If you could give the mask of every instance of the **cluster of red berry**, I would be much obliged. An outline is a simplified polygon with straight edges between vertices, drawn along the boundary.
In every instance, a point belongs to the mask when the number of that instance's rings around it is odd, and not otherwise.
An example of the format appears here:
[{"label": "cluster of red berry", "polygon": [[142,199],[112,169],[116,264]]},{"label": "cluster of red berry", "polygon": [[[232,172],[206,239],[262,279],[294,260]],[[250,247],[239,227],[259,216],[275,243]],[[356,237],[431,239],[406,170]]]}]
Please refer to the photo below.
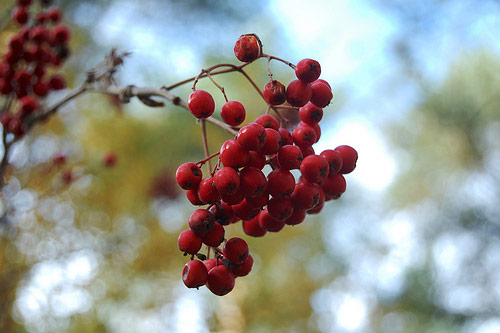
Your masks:
[{"label": "cluster of red berry", "polygon": [[[329,104],[333,96],[329,84],[319,78],[321,72],[320,63],[311,59],[303,59],[294,67],[297,79],[291,82],[286,89],[279,81],[270,79],[263,89],[263,96],[270,108],[289,102],[287,108],[299,113],[300,122],[293,129],[282,116],[279,120],[269,114],[263,114],[254,121],[240,128],[236,137],[223,142],[219,152],[197,163],[187,162],[179,166],[176,173],[176,180],[179,186],[186,191],[187,198],[195,206],[208,205],[208,207],[195,210],[189,218],[189,229],[182,231],[178,239],[178,244],[181,251],[192,256],[183,269],[182,278],[187,287],[196,288],[205,285],[216,295],[225,295],[233,289],[236,277],[248,275],[253,263],[246,241],[237,237],[225,240],[225,226],[241,220],[244,232],[249,236],[260,237],[268,232],[278,232],[286,225],[296,225],[304,221],[306,214],[315,214],[321,211],[325,201],[336,199],[347,189],[344,174],[352,172],[356,165],[357,151],[345,145],[315,155],[312,145],[320,139],[321,131],[318,124],[323,115],[323,108]],[[202,90],[195,90],[189,97],[188,103],[189,109],[196,118],[203,119],[212,115],[216,107],[211,94]],[[263,56],[261,43],[255,35],[242,35],[233,49],[238,60],[249,62]],[[245,111],[243,105],[236,101],[229,101],[221,107],[221,117],[229,125],[238,126],[245,120]],[[218,156],[217,167],[204,179],[200,167],[210,159]],[[297,182],[291,170],[299,169],[301,175]],[[208,247],[207,255],[199,253],[203,243]],[[267,164],[271,170],[267,175],[262,171]],[[211,248],[214,252],[214,258],[208,260]]]},{"label": "cluster of red berry", "polygon": [[24,135],[26,118],[40,109],[40,99],[45,97],[50,91],[64,89],[66,84],[62,76],[54,73],[50,67],[57,68],[62,64],[69,54],[67,43],[70,37],[69,29],[64,25],[59,23],[62,15],[60,9],[56,7],[45,9],[48,1],[41,0],[39,8],[36,12],[34,8],[30,9],[32,0],[16,0],[17,5],[12,14],[13,21],[20,26],[19,31],[8,40],[8,49],[0,60],[0,94],[11,97],[15,103],[11,103],[15,111],[3,110],[0,120],[5,129],[16,136]]}]

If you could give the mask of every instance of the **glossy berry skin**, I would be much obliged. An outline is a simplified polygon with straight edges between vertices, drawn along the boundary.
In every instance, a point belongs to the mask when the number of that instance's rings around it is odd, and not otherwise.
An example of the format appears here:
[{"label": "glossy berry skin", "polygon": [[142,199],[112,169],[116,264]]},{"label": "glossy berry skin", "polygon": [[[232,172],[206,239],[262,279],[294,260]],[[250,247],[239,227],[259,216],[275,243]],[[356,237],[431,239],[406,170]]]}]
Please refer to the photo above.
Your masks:
[{"label": "glossy berry skin", "polygon": [[214,204],[220,200],[221,196],[216,187],[214,182],[214,178],[212,177],[209,177],[202,179],[199,185],[198,186],[198,196],[201,201],[205,204]]},{"label": "glossy berry skin", "polygon": [[311,102],[318,107],[323,108],[330,104],[331,99],[333,98],[333,94],[330,87],[326,84],[322,82],[318,81],[316,81],[311,84],[312,91]]},{"label": "glossy berry skin", "polygon": [[281,137],[278,131],[272,128],[265,128],[266,135],[264,144],[259,150],[259,152],[265,155],[270,155],[274,154],[278,152],[280,147],[280,141]]},{"label": "glossy berry skin", "polygon": [[201,119],[205,119],[211,116],[215,109],[215,102],[211,94],[203,90],[194,90],[190,95],[188,99],[188,106],[189,110],[196,118]]},{"label": "glossy berry skin", "polygon": [[202,172],[200,168],[194,163],[190,162],[185,162],[179,166],[176,172],[176,182],[182,189],[187,190],[191,190],[197,188],[202,178]]},{"label": "glossy berry skin", "polygon": [[245,199],[250,207],[260,209],[268,204],[269,200],[269,194],[267,190],[266,192],[259,196],[255,197],[249,197],[245,198]]},{"label": "glossy berry skin", "polygon": [[312,146],[317,140],[317,135],[315,129],[311,126],[302,122],[293,130],[292,135],[294,142],[296,145],[302,148],[306,148]]},{"label": "glossy berry skin", "polygon": [[307,211],[302,209],[294,209],[294,210],[291,216],[284,221],[283,222],[288,225],[296,225],[301,223],[305,220],[306,214]]},{"label": "glossy berry skin", "polygon": [[196,209],[191,215],[188,222],[190,228],[196,235],[200,237],[206,234],[214,228],[215,221],[213,216],[208,210],[204,209]]},{"label": "glossy berry skin", "polygon": [[197,206],[205,204],[199,199],[198,193],[198,189],[197,188],[193,190],[187,190],[186,192],[186,196],[187,198],[191,203],[192,204],[196,206]]},{"label": "glossy berry skin", "polygon": [[222,261],[215,258],[212,258],[205,261],[204,264],[206,266],[208,273],[214,267],[222,264]]},{"label": "glossy berry skin", "polygon": [[284,228],[285,224],[284,222],[275,219],[271,216],[266,207],[266,209],[260,212],[259,217],[259,224],[261,228],[270,232],[278,232]]},{"label": "glossy berry skin", "polygon": [[266,137],[266,133],[265,128],[261,125],[257,123],[251,123],[242,127],[239,131],[237,136],[237,140],[240,145],[247,150],[256,151],[258,150],[264,145]]},{"label": "glossy berry skin", "polygon": [[281,147],[285,145],[292,145],[293,143],[293,139],[291,133],[287,129],[280,127],[278,130],[279,135],[280,133],[280,137],[279,146]]},{"label": "glossy berry skin", "polygon": [[223,165],[227,167],[239,168],[247,165],[249,161],[249,157],[248,150],[241,146],[238,141],[233,139],[230,139],[225,141],[220,150],[220,159]]},{"label": "glossy berry skin", "polygon": [[246,221],[242,221],[242,226],[244,233],[250,236],[255,237],[260,237],[264,236],[267,232],[267,230],[261,227],[259,223],[259,219],[260,215],[259,213],[257,216],[250,220]]},{"label": "glossy berry skin", "polygon": [[251,166],[261,170],[265,167],[267,161],[265,155],[259,152],[255,151],[249,151],[249,159],[248,166]]},{"label": "glossy berry skin", "polygon": [[300,149],[304,158],[310,155],[314,155],[315,153],[315,151],[313,147],[311,146],[307,146],[309,147],[300,147]]},{"label": "glossy berry skin", "polygon": [[358,158],[358,154],[356,150],[350,146],[346,145],[337,146],[334,150],[339,152],[341,154],[343,163],[341,168],[338,172],[342,174],[347,174],[351,172],[355,169],[357,160]]},{"label": "glossy berry skin", "polygon": [[329,173],[330,167],[327,160],[323,156],[317,155],[312,154],[304,158],[301,164],[300,169],[303,177],[308,181],[312,183],[320,183],[327,177]]},{"label": "glossy berry skin", "polygon": [[232,206],[233,211],[235,216],[240,219],[244,221],[250,220],[259,214],[260,208],[256,208],[249,205],[247,199],[245,198],[239,203]]},{"label": "glossy berry skin", "polygon": [[308,101],[308,103],[299,109],[299,116],[302,122],[312,125],[317,124],[322,119],[323,115],[323,110],[312,103]]},{"label": "glossy berry skin", "polygon": [[321,73],[321,69],[320,64],[316,60],[310,59],[303,59],[296,65],[295,73],[298,79],[305,83],[309,83],[314,81],[319,78]]},{"label": "glossy berry skin", "polygon": [[280,168],[287,170],[298,169],[303,159],[303,155],[301,150],[298,146],[290,145],[285,145],[279,149],[277,157]]},{"label": "glossy berry skin", "polygon": [[70,33],[68,28],[67,27],[67,26],[61,24],[54,27],[51,31],[50,35],[51,43],[55,45],[61,45],[67,43],[70,37]]},{"label": "glossy berry skin", "polygon": [[40,97],[45,97],[48,93],[49,89],[48,85],[43,82],[39,81],[38,82],[34,84],[32,88],[34,94]]},{"label": "glossy berry skin", "polygon": [[238,265],[233,265],[230,269],[230,270],[235,276],[240,277],[245,276],[249,274],[252,268],[253,264],[253,257],[249,254],[246,260],[242,263]]},{"label": "glossy berry skin", "polygon": [[305,83],[299,80],[294,80],[287,86],[286,93],[287,97],[287,101],[290,105],[300,107],[304,106],[308,102],[309,102],[312,96],[312,89],[310,83]]},{"label": "glossy berry skin", "polygon": [[234,49],[234,53],[237,59],[243,62],[251,62],[255,60],[260,57],[261,53],[261,45],[259,39],[255,35],[247,34],[248,35],[243,35],[239,37],[235,44]]},{"label": "glossy berry skin", "polygon": [[320,197],[318,189],[312,184],[306,181],[307,182],[300,182],[296,184],[294,191],[291,196],[292,201],[295,209],[303,209],[307,210],[313,208],[318,204]]},{"label": "glossy berry skin", "polygon": [[271,128],[277,131],[278,131],[279,127],[279,123],[276,119],[276,118],[268,114],[264,114],[256,118],[255,123],[257,123],[261,125],[265,128]]},{"label": "glossy berry skin", "polygon": [[237,101],[229,101],[224,104],[221,109],[221,117],[225,123],[231,126],[237,126],[241,124],[245,120],[246,114],[245,108],[244,108],[243,104]]},{"label": "glossy berry skin", "polygon": [[323,190],[326,196],[334,197],[338,197],[345,192],[346,188],[346,182],[344,177],[341,173],[337,173],[330,176],[325,179],[321,185],[321,187]]},{"label": "glossy berry skin", "polygon": [[229,225],[234,215],[233,209],[230,205],[223,201],[220,202],[213,205],[209,208],[209,210],[213,215],[216,222],[222,225]]},{"label": "glossy berry skin", "polygon": [[267,177],[268,186],[268,190],[271,195],[278,198],[288,196],[293,192],[295,185],[295,179],[291,172],[284,169],[278,168],[269,173]]},{"label": "glossy berry skin", "polygon": [[342,157],[339,151],[337,151],[329,149],[322,152],[319,154],[322,156],[326,159],[329,164],[329,168],[330,168],[329,174],[334,174],[339,172],[342,167],[343,161],[342,162]]},{"label": "glossy berry skin", "polygon": [[266,192],[267,186],[267,180],[265,176],[262,171],[256,168],[252,167],[246,167],[240,171],[240,190],[242,194],[246,197],[256,197],[260,196]]},{"label": "glossy berry skin", "polygon": [[233,168],[229,167],[224,167],[217,172],[214,177],[214,183],[216,188],[221,195],[231,195],[235,193],[239,190],[240,182],[240,178],[237,172]]},{"label": "glossy berry skin", "polygon": [[200,250],[202,245],[202,240],[190,229],[188,229],[183,231],[179,234],[178,241],[178,245],[180,250],[185,253],[192,254],[196,254]]},{"label": "glossy berry skin", "polygon": [[213,247],[217,247],[221,244],[224,239],[225,232],[224,227],[220,224],[215,222],[214,227],[214,228],[207,233],[207,234],[203,235],[200,237],[203,243],[209,246]]},{"label": "glossy berry skin", "polygon": [[271,105],[279,105],[283,104],[286,100],[286,89],[283,84],[276,80],[271,80],[265,84],[263,91],[263,95],[266,102]]},{"label": "glossy berry skin", "polygon": [[284,221],[289,218],[292,214],[294,210],[294,206],[292,200],[288,195],[284,197],[275,197],[271,198],[267,206],[268,213],[275,219],[279,221]]},{"label": "glossy berry skin", "polygon": [[185,264],[182,274],[182,279],[187,288],[199,288],[207,283],[208,273],[206,266],[201,261],[197,260],[192,260]]},{"label": "glossy berry skin", "polygon": [[20,113],[22,116],[26,116],[30,114],[35,111],[38,107],[38,103],[37,102],[32,96],[28,95],[23,97],[19,100],[19,107]]},{"label": "glossy berry skin", "polygon": [[228,239],[223,248],[224,257],[234,264],[240,264],[244,262],[247,258],[249,254],[249,249],[246,241],[241,238],[237,237],[233,237],[233,238]]},{"label": "glossy berry skin", "polygon": [[216,295],[223,296],[230,292],[234,287],[235,281],[234,274],[227,268],[223,265],[218,265],[213,267],[208,274],[207,282],[206,285],[209,290]]},{"label": "glossy berry skin", "polygon": [[234,206],[232,205],[236,205],[240,203],[244,200],[244,198],[243,194],[239,191],[232,195],[224,195],[222,196],[222,200],[229,205]]}]

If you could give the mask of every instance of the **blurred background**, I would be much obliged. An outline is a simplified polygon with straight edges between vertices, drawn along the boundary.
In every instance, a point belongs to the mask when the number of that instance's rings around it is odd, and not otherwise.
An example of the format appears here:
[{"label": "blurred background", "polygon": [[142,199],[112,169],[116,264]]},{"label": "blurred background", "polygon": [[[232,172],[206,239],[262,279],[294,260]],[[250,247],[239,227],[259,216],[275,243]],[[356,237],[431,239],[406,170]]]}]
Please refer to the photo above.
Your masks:
[{"label": "blurred background", "polygon": [[[117,78],[119,84],[158,87],[199,74],[199,70],[221,62],[238,63],[233,54],[234,41],[243,33],[257,33],[267,53],[295,62],[307,57],[321,62],[322,76],[334,89],[334,103],[325,109],[321,139],[314,147],[317,152],[346,143],[359,151],[358,169],[347,176],[347,192],[337,201],[328,202],[320,215],[308,217],[303,224],[255,239],[245,236],[256,264],[248,277],[237,279],[235,289],[225,297],[214,296],[205,288],[190,291],[181,282],[181,271],[187,259],[178,251],[177,238],[193,209],[172,178],[181,162],[201,160],[203,153],[199,126],[188,112],[168,104],[162,108],[149,108],[136,101],[121,106],[108,97],[90,93],[66,105],[57,115],[37,127],[16,146],[9,158],[11,164],[2,193],[4,217],[0,225],[0,332],[500,332],[500,2],[492,0],[332,0],[215,1],[197,0],[57,1],[72,31],[71,56],[63,68],[71,90],[85,80],[85,71],[97,65],[112,48],[131,52]],[[249,112],[248,121],[266,109],[252,87],[235,73],[217,77],[231,99],[241,100]],[[268,78],[264,59],[246,67],[251,75],[262,87]],[[272,63],[273,76],[286,84],[294,78],[294,72],[281,63]],[[229,135],[209,125],[210,150],[214,152]],[[5,21],[14,5],[13,0],[0,3],[1,15]],[[103,158],[112,151],[117,159],[114,168],[103,167]],[[9,24],[0,33],[1,46],[16,28]],[[220,106],[222,97],[206,79],[198,87],[213,91]],[[230,237],[243,236],[240,223],[227,228]],[[189,95],[190,83],[172,91],[185,99]],[[59,154],[66,156],[66,164],[56,167],[52,161]],[[61,99],[68,91],[51,94],[49,102]],[[64,174],[70,172],[75,180],[64,185]]]}]

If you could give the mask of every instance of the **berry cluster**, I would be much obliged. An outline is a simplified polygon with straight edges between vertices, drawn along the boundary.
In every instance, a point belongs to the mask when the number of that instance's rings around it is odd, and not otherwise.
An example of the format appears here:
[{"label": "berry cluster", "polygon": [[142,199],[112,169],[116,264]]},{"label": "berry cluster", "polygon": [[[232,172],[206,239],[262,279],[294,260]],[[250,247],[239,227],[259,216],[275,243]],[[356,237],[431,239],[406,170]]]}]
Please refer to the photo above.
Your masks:
[{"label": "berry cluster", "polygon": [[32,0],[16,0],[17,5],[12,13],[12,19],[19,27],[19,31],[8,39],[8,50],[0,58],[0,94],[12,98],[14,111],[3,110],[0,120],[5,130],[19,137],[25,133],[25,119],[40,109],[40,100],[45,97],[50,91],[64,89],[66,85],[64,78],[60,75],[54,73],[53,68],[60,67],[69,54],[68,45],[70,34],[68,27],[60,23],[62,15],[61,10],[56,7],[45,9],[47,1],[40,0],[39,10],[31,9]]},{"label": "berry cluster", "polygon": [[[208,207],[196,209],[189,218],[189,229],[182,231],[178,239],[179,249],[186,254],[191,254],[191,260],[183,268],[182,279],[187,287],[196,288],[205,285],[216,295],[225,295],[233,289],[235,277],[247,275],[251,271],[253,261],[245,241],[237,237],[226,240],[224,226],[241,221],[244,233],[258,238],[269,232],[278,232],[288,225],[296,225],[303,222],[307,214],[317,214],[322,210],[325,201],[338,199],[346,189],[344,174],[352,172],[356,166],[357,152],[352,147],[344,145],[316,154],[312,146],[319,140],[321,133],[319,123],[323,116],[323,108],[329,104],[333,96],[330,86],[326,81],[319,79],[321,71],[320,64],[313,59],[305,59],[293,66],[297,79],[289,83],[287,89],[278,81],[272,79],[265,85],[262,94],[270,109],[275,110],[279,119],[267,113],[260,116],[250,123],[241,127],[235,137],[224,142],[219,152],[196,163],[186,162],[179,166],[176,173],[176,180],[179,186],[186,191],[187,198],[195,206],[209,205]],[[262,57],[273,58],[262,53],[261,43],[255,35],[242,35],[234,47],[235,56],[241,61],[250,62]],[[188,99],[189,110],[198,120],[210,117],[215,112],[215,103],[210,93],[195,89]],[[221,107],[221,117],[229,126],[239,126],[245,119],[244,105],[236,101],[229,101]],[[291,125],[280,113],[281,108],[297,113],[301,121],[295,126]],[[215,156],[218,160],[216,167],[205,178],[200,167]],[[198,253],[204,243],[208,248],[207,255]],[[297,182],[291,170],[298,170],[300,174]],[[266,175],[263,171],[267,164],[270,170]],[[209,259],[211,249],[215,258]]]}]

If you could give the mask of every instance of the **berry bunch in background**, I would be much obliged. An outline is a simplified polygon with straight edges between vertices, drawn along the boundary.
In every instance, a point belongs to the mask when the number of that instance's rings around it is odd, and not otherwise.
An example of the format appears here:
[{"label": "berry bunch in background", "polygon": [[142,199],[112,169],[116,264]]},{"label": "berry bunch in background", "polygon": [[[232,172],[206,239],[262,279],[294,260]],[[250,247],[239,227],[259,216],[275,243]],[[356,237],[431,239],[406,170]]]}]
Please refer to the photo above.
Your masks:
[{"label": "berry bunch in background", "polygon": [[33,2],[29,0],[16,0],[16,6],[12,13],[12,22],[18,28],[18,32],[9,37],[7,49],[0,59],[0,94],[6,97],[10,103],[2,111],[0,120],[5,130],[17,137],[21,136],[25,133],[28,119],[35,116],[40,109],[44,99],[51,91],[64,89],[66,85],[64,78],[55,71],[63,64],[69,53],[68,44],[70,37],[70,32],[67,26],[61,23],[62,15],[60,8],[48,5],[50,1],[42,0]]},{"label": "berry bunch in background", "polygon": [[[320,78],[321,66],[316,60],[304,59],[295,65],[277,57],[264,54],[261,42],[255,34],[240,36],[234,47],[235,56],[242,62],[249,63],[261,58],[267,58],[269,80],[259,92],[268,106],[266,112],[242,127],[237,127],[245,121],[246,114],[244,105],[237,101],[229,101],[224,89],[212,78],[212,72],[220,67],[233,65],[218,65],[203,71],[194,81],[193,90],[188,100],[189,111],[202,122],[215,112],[216,105],[210,92],[195,89],[200,76],[207,76],[223,94],[226,101],[220,108],[220,115],[223,121],[233,129],[235,136],[225,141],[217,153],[209,155],[207,149],[205,158],[196,163],[186,162],[179,166],[176,173],[177,184],[184,190],[189,201],[198,208],[189,217],[189,229],[182,231],[178,239],[179,249],[191,258],[182,271],[182,280],[188,288],[197,288],[206,285],[211,292],[220,296],[227,294],[233,289],[236,277],[246,276],[252,269],[253,259],[244,239],[236,237],[227,239],[224,226],[241,221],[244,234],[255,237],[262,237],[268,232],[278,232],[288,225],[302,224],[308,214],[317,214],[322,210],[326,201],[338,199],[347,188],[344,175],[354,171],[358,157],[356,150],[349,146],[343,145],[316,154],[312,145],[320,139],[321,131],[319,124],[323,116],[323,108],[328,105],[333,97],[330,85]],[[295,70],[296,79],[285,85],[272,77],[269,65],[271,60],[281,61]],[[204,164],[208,166],[206,175],[201,169]],[[209,163],[216,160],[214,169]],[[206,254],[199,251],[205,246]],[[254,82],[247,77],[255,87]]]}]

